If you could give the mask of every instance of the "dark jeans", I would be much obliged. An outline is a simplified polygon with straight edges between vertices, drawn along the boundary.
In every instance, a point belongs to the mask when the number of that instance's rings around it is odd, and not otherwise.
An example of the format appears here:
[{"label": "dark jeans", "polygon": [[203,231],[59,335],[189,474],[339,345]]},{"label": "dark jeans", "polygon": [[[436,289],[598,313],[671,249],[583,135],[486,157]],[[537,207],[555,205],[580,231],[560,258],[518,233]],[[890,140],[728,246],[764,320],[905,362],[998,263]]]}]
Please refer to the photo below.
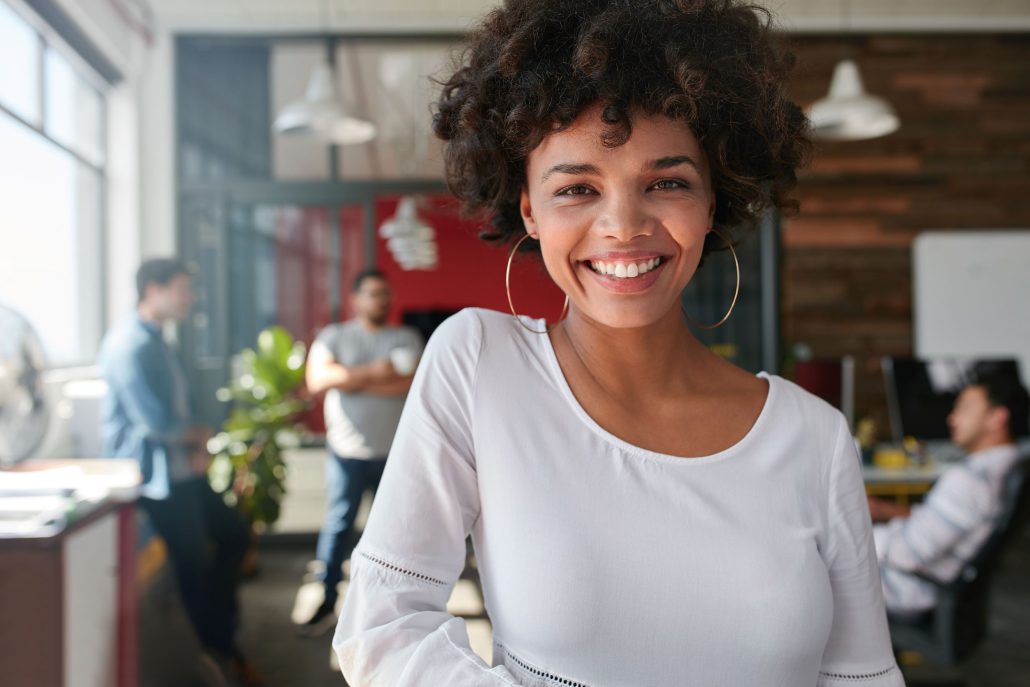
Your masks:
[{"label": "dark jeans", "polygon": [[202,646],[222,656],[234,657],[239,656],[234,639],[238,613],[237,596],[242,560],[249,542],[249,528],[239,515],[225,504],[221,496],[215,493],[203,477],[196,477],[172,486],[169,497],[162,500],[140,498],[139,503],[166,544],[184,607]]},{"label": "dark jeans", "polygon": [[317,557],[325,566],[320,578],[324,584],[326,603],[333,604],[337,598],[337,586],[342,578],[342,565],[349,552],[352,529],[365,489],[377,490],[386,463],[385,459],[361,459],[343,458],[330,451],[326,469],[326,481],[328,506],[326,517],[318,538]]}]

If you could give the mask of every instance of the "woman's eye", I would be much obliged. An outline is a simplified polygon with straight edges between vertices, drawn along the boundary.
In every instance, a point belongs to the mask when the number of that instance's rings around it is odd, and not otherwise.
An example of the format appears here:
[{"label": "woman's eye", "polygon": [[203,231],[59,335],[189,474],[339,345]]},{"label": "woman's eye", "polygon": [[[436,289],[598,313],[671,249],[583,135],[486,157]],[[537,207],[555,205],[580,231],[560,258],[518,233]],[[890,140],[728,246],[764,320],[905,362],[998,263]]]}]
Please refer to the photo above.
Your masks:
[{"label": "woman's eye", "polygon": [[592,193],[592,189],[584,185],[572,185],[559,190],[555,195],[562,196],[572,196],[585,195]]},{"label": "woman's eye", "polygon": [[676,190],[689,188],[689,185],[684,181],[676,179],[662,179],[653,184],[652,188],[659,190]]}]

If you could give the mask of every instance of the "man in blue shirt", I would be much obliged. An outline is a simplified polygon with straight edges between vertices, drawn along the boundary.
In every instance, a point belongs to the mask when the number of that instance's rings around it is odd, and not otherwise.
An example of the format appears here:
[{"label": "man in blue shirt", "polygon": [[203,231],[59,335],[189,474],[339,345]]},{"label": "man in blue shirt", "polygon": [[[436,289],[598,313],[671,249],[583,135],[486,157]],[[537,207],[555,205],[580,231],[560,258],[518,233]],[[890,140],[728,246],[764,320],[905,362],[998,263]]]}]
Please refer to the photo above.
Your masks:
[{"label": "man in blue shirt", "polygon": [[141,265],[136,276],[138,302],[137,311],[106,334],[98,361],[109,390],[104,404],[102,430],[105,455],[138,459],[143,479],[139,504],[165,541],[184,606],[204,650],[226,671],[251,683],[254,675],[237,648],[234,639],[237,611],[237,592],[241,562],[248,542],[248,527],[210,487],[205,476],[209,458],[205,447],[211,430],[194,423],[185,372],[177,354],[163,341],[162,330],[166,323],[184,321],[193,303],[190,273],[184,264],[174,259],[150,259]]}]

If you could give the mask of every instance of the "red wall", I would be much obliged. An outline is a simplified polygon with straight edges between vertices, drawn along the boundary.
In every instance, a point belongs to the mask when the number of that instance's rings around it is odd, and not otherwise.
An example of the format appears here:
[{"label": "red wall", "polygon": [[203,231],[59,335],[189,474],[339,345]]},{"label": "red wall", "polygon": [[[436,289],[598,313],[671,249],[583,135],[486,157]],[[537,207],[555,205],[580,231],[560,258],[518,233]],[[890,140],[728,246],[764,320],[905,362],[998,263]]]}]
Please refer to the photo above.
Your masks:
[{"label": "red wall", "polygon": [[[384,240],[377,237],[376,253],[378,266],[387,276],[394,291],[393,321],[399,321],[401,313],[407,310],[442,309],[457,310],[471,305],[509,312],[505,288],[504,274],[508,251],[508,247],[497,247],[480,240],[477,235],[482,223],[460,217],[457,201],[447,195],[421,196],[418,212],[420,217],[435,230],[439,259],[437,269],[430,271],[405,271],[394,260]],[[564,297],[548,276],[541,261],[537,257],[519,256],[512,271],[512,293],[517,312],[554,321],[560,314]],[[376,227],[394,216],[399,198],[383,198],[376,202]]]},{"label": "red wall", "polygon": [[[436,270],[404,271],[393,258],[384,239],[376,238],[376,266],[386,274],[394,293],[391,321],[399,324],[403,312],[411,310],[456,310],[473,305],[508,312],[504,275],[509,248],[491,246],[477,237],[480,223],[461,218],[457,202],[448,195],[421,196],[418,215],[435,230],[439,261]],[[298,335],[315,332],[327,323],[328,301],[313,284],[326,283],[327,272],[305,251],[306,261],[291,261],[284,256],[280,260],[280,280],[291,274],[290,298],[279,303],[280,318]],[[560,316],[564,296],[549,278],[539,257],[521,256],[515,260],[512,272],[512,294],[518,313],[555,320]],[[365,266],[364,221],[360,206],[343,207],[339,218],[341,254],[340,287],[342,321],[353,316],[350,300],[354,276]],[[312,432],[324,432],[322,413],[323,396],[318,396],[302,421]],[[394,216],[399,197],[383,197],[375,203],[375,227]],[[309,230],[327,229],[325,218],[306,217]]]}]

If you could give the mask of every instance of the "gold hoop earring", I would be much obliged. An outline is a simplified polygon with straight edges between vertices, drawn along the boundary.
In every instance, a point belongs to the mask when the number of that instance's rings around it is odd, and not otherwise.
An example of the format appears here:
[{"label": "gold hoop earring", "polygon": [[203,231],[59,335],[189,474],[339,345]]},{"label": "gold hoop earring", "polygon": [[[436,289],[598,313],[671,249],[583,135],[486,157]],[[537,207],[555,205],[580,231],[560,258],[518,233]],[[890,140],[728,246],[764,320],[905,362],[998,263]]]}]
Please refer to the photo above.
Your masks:
[{"label": "gold hoop earring", "polygon": [[[505,287],[510,310],[515,319],[525,328],[530,331],[537,334],[546,334],[553,325],[546,325],[543,331],[536,330],[526,324],[519,317],[515,310],[511,293],[510,284],[510,274],[513,261],[520,245],[531,236],[527,233],[521,238],[516,243],[509,254],[505,274]],[[562,321],[567,314],[569,303],[568,295],[566,294],[562,311],[560,316],[558,322]]]},{"label": "gold hoop earring", "polygon": [[738,258],[732,243],[720,232],[713,228],[709,230],[722,238],[731,252],[734,261],[736,272],[736,285],[732,301],[728,310],[721,320],[714,324],[708,325],[703,325],[697,322],[687,314],[686,310],[682,307],[684,315],[690,323],[702,330],[713,330],[723,325],[730,317],[734,309],[737,302],[740,290],[741,280],[741,272]]}]

